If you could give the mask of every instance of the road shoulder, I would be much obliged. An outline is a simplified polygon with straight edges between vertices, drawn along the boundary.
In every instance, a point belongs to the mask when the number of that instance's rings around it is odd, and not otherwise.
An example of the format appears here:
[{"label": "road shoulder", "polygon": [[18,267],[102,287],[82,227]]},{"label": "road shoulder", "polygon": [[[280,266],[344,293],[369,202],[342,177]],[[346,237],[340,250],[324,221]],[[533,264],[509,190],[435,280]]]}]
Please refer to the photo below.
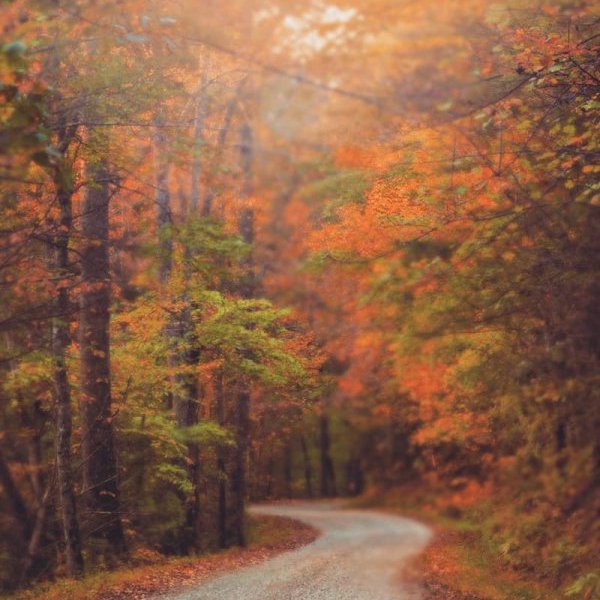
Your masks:
[{"label": "road shoulder", "polygon": [[90,575],[80,581],[64,580],[38,587],[17,596],[14,600],[89,600],[139,600],[159,596],[168,592],[183,591],[222,574],[261,563],[277,555],[311,543],[320,533],[311,526],[291,518],[261,515],[252,517],[253,524],[250,543],[247,548],[233,548],[219,552],[192,557],[163,558],[149,558],[149,564],[125,567],[114,571]]}]

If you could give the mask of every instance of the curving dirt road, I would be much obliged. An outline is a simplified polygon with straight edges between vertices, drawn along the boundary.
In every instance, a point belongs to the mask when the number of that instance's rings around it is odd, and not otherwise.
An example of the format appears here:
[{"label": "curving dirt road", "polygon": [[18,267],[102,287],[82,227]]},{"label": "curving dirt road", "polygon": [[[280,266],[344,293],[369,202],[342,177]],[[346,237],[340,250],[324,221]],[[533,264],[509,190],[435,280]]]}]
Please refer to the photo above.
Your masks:
[{"label": "curving dirt road", "polygon": [[409,519],[369,511],[341,509],[333,503],[318,502],[287,505],[265,505],[251,509],[256,513],[286,516],[305,522],[321,530],[322,534],[316,541],[302,548],[279,556],[264,563],[225,575],[186,591],[161,597],[175,600],[416,600],[420,598],[419,590],[401,581],[400,575],[409,558],[420,552],[429,540],[431,533],[424,525]]}]

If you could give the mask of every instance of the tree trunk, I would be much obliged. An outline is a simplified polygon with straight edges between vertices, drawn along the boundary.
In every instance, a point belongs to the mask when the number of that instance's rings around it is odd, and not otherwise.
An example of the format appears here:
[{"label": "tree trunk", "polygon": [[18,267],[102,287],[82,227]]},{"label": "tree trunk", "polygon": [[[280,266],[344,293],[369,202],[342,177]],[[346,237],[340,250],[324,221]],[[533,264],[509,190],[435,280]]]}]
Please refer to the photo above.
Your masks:
[{"label": "tree trunk", "polygon": [[[234,534],[237,542],[241,547],[246,545],[245,507],[247,488],[246,458],[248,446],[248,439],[250,424],[250,393],[248,384],[242,381],[237,392],[236,405],[236,448],[234,461],[233,484],[232,489],[234,497]],[[240,159],[242,171],[242,185],[240,193],[242,201],[250,196],[252,188],[252,170],[253,150],[252,129],[247,125],[243,125],[240,134]],[[250,206],[242,205],[238,218],[238,228],[241,238],[250,246],[254,240],[254,211]],[[252,252],[242,263],[243,272],[239,291],[242,298],[253,298],[255,291],[255,285]]]},{"label": "tree trunk", "polygon": [[163,285],[168,282],[172,269],[172,241],[171,228],[172,220],[169,184],[170,163],[166,156],[167,150],[165,137],[159,119],[154,130],[155,160],[156,181],[155,192],[155,197],[157,208],[157,221],[159,241],[159,280]]},{"label": "tree trunk", "polygon": [[[201,68],[202,70],[197,99],[195,119],[194,140],[192,163],[192,173],[190,207],[191,216],[197,216],[200,200],[200,196],[202,172],[202,155],[204,150],[205,136],[204,130],[208,109],[208,98],[207,94],[208,78],[208,51],[205,50]],[[204,206],[202,211],[206,210]]]},{"label": "tree trunk", "polygon": [[[254,212],[253,208],[245,203],[252,193],[253,136],[252,130],[248,125],[244,125],[241,130],[240,135],[240,160],[242,171],[242,184],[240,192],[240,196],[242,204],[238,217],[238,230],[241,237],[245,243],[251,246],[254,241]],[[240,285],[240,295],[244,298],[251,298],[255,296],[256,290],[256,284],[252,252],[249,252],[242,265],[244,271]]]},{"label": "tree trunk", "polygon": [[354,496],[360,495],[364,490],[364,476],[360,460],[357,456],[353,456],[346,462],[346,490],[349,495]]},{"label": "tree trunk", "polygon": [[9,468],[0,449],[0,482],[3,488],[17,524],[21,531],[22,538],[25,543],[29,540],[33,528],[30,515],[24,500],[14,481]]},{"label": "tree trunk", "polygon": [[236,439],[236,446],[234,456],[234,464],[232,482],[232,488],[234,515],[233,535],[237,544],[243,547],[247,544],[246,531],[245,506],[247,489],[246,478],[246,458],[248,446],[249,424],[250,394],[246,387],[238,391],[236,401],[236,421],[235,425]]},{"label": "tree trunk", "polygon": [[[187,457],[186,462],[189,480],[192,485],[192,491],[186,500],[186,519],[185,524],[187,540],[187,552],[191,548],[199,548],[200,536],[200,483],[199,479],[200,467],[200,452],[197,443],[188,442],[186,446]],[[195,373],[180,373],[175,376],[175,385],[178,390],[174,397],[174,403],[176,422],[178,427],[185,429],[198,423],[199,416],[198,387]],[[184,348],[175,354],[174,358],[177,365],[193,366],[198,364],[199,354],[196,343],[190,338],[192,327],[190,308],[187,304],[178,314],[175,326],[175,341],[184,342]]]},{"label": "tree trunk", "polygon": [[[226,448],[218,444],[217,451],[218,499],[218,517],[217,521],[218,529],[218,543],[220,548],[225,548],[229,545],[227,525],[227,491]],[[223,375],[218,373],[215,382],[215,392],[216,418],[218,423],[222,428],[225,424],[225,402],[223,380]]]},{"label": "tree trunk", "polygon": [[38,564],[41,550],[45,536],[45,532],[48,515],[48,510],[51,493],[53,486],[49,483],[44,494],[40,500],[36,509],[34,525],[27,548],[27,552],[23,564],[21,580],[26,581],[38,574],[42,570],[42,566],[47,566]]},{"label": "tree trunk", "polygon": [[104,161],[99,164],[89,162],[87,169],[87,176],[90,182],[86,190],[82,206],[81,229],[83,244],[81,255],[82,287],[80,297],[80,368],[83,478],[90,536],[107,541],[106,556],[122,555],[126,549],[120,513],[117,467],[111,409],[110,342],[109,334],[111,289],[109,258],[109,174]]},{"label": "tree trunk", "polygon": [[44,491],[44,473],[42,467],[42,456],[41,439],[43,435],[46,423],[46,414],[42,409],[40,400],[36,400],[28,407],[25,400],[19,392],[17,397],[18,401],[20,422],[23,430],[27,432],[26,437],[26,444],[29,469],[29,476],[36,506],[40,504]]},{"label": "tree trunk", "polygon": [[24,429],[29,432],[27,436],[27,450],[31,484],[33,490],[35,510],[31,534],[28,541],[26,554],[24,558],[20,580],[24,583],[48,566],[38,559],[45,538],[45,529],[49,502],[53,486],[52,482],[47,483],[42,460],[42,437],[44,433],[47,418],[46,413],[42,410],[40,400],[35,401],[31,407],[27,406],[23,398],[19,396],[20,414],[21,423]]},{"label": "tree trunk", "polygon": [[311,498],[313,497],[312,476],[312,467],[309,454],[305,436],[301,433],[300,440],[301,447],[303,458],[304,467],[305,489],[305,493],[306,497]]},{"label": "tree trunk", "polygon": [[287,498],[292,498],[292,447],[288,441],[284,449],[283,473],[284,479],[284,493]]},{"label": "tree trunk", "polygon": [[320,423],[320,449],[321,471],[321,495],[324,497],[333,497],[337,496],[337,488],[333,463],[330,453],[330,445],[329,422],[328,416],[323,409],[319,419]]},{"label": "tree trunk", "polygon": [[273,449],[274,448],[270,447],[269,452],[269,456],[266,468],[265,481],[266,485],[264,494],[265,498],[270,499],[273,497],[273,487],[275,477],[274,468],[275,463],[273,453]]},{"label": "tree trunk", "polygon": [[52,350],[54,365],[53,371],[56,399],[55,425],[56,429],[56,464],[67,569],[69,576],[76,577],[82,575],[84,568],[79,525],[73,483],[71,453],[72,418],[71,407],[71,395],[66,362],[67,352],[71,342],[69,316],[70,305],[67,283],[70,270],[69,259],[69,243],[72,227],[72,191],[62,189],[62,183],[57,183],[57,197],[60,213],[58,232],[55,239],[55,265],[58,276],[61,280],[61,284],[58,288],[56,300],[56,315],[53,319],[52,328]]},{"label": "tree trunk", "polygon": [[[242,80],[238,86],[234,95],[228,103],[220,130],[218,135],[216,148],[212,162],[211,173],[222,159],[224,149],[227,138],[232,122],[235,111],[237,105],[246,80]],[[213,211],[213,207],[214,191],[209,183],[205,192],[202,209],[202,215],[205,217],[210,217]]]}]

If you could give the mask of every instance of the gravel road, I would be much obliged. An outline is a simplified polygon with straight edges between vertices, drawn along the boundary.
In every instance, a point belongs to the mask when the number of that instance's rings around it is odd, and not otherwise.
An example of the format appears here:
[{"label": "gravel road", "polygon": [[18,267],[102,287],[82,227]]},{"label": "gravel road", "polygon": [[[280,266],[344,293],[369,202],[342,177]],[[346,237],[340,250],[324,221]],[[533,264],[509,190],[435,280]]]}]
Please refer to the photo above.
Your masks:
[{"label": "gravel road", "polygon": [[264,505],[251,509],[256,513],[285,516],[305,522],[319,529],[323,533],[315,542],[296,550],[282,554],[266,562],[219,577],[190,590],[160,597],[172,600],[417,600],[421,597],[418,589],[401,581],[400,577],[402,569],[410,558],[422,550],[430,538],[430,531],[423,525],[413,520],[371,511],[341,509],[334,503],[319,502],[284,505]]}]

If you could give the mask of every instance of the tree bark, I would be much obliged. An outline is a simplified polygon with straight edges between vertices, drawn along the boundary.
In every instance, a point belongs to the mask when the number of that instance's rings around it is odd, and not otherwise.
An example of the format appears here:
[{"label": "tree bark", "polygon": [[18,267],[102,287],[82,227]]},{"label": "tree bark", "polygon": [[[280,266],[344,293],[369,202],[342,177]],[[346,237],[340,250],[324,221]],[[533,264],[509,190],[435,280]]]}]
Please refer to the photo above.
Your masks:
[{"label": "tree bark", "polygon": [[[192,485],[192,493],[186,498],[186,519],[185,524],[188,550],[192,548],[199,548],[200,540],[200,451],[197,443],[189,442],[186,446],[187,457],[186,462],[189,479]],[[198,423],[199,415],[198,387],[196,375],[192,373],[180,373],[175,376],[175,385],[177,390],[174,396],[174,403],[176,422],[179,428],[185,429]],[[184,348],[176,352],[174,358],[177,365],[193,366],[198,364],[199,354],[196,343],[190,338],[192,329],[190,308],[187,304],[176,317],[174,341],[184,342]]]},{"label": "tree bark", "polygon": [[364,476],[361,464],[360,458],[356,456],[352,456],[346,463],[346,490],[349,495],[354,496],[360,495],[364,490]]},{"label": "tree bark", "polygon": [[21,530],[21,534],[22,538],[25,543],[29,540],[33,528],[30,515],[24,500],[18,488],[15,483],[1,450],[0,451],[0,480],[17,524]]},{"label": "tree bark", "polygon": [[284,493],[287,498],[292,498],[292,448],[290,442],[288,442],[284,449],[283,473],[284,479]]},{"label": "tree bark", "polygon": [[38,566],[38,561],[45,536],[45,531],[48,515],[49,502],[53,485],[49,483],[36,509],[34,524],[27,548],[27,553],[24,559],[23,564],[21,580],[26,581],[35,576],[41,569],[42,564]]},{"label": "tree bark", "polygon": [[[238,86],[233,97],[228,102],[222,124],[218,136],[216,148],[211,167],[211,173],[222,158],[224,148],[231,126],[233,118],[240,95],[244,87],[246,80],[242,80]],[[210,217],[213,211],[214,192],[209,182],[203,199],[202,214],[205,217]]]},{"label": "tree bark", "polygon": [[118,481],[118,475],[111,407],[110,340],[109,334],[111,290],[109,255],[109,174],[104,160],[97,164],[90,161],[87,167],[88,184],[82,205],[81,228],[83,243],[81,255],[82,287],[80,297],[80,368],[83,476],[90,537],[106,540],[105,552],[108,557],[125,554],[126,548],[121,520]]},{"label": "tree bark", "polygon": [[265,478],[266,487],[265,488],[265,497],[270,500],[273,496],[273,491],[275,475],[275,463],[272,446],[269,450],[269,457],[267,462]]},{"label": "tree bark", "polygon": [[305,487],[305,493],[306,497],[311,498],[313,497],[312,476],[312,467],[309,454],[305,436],[301,433],[300,440],[301,447],[303,458],[304,469]]},{"label": "tree bark", "polygon": [[[61,182],[57,182],[57,197],[60,213],[57,235],[55,241],[55,266],[61,282],[57,291],[55,316],[52,325],[52,350],[54,365],[54,379],[56,399],[56,464],[63,531],[65,543],[65,554],[68,574],[74,578],[83,575],[84,565],[72,472],[71,449],[72,422],[71,403],[71,394],[66,362],[67,352],[71,342],[69,316],[70,306],[67,279],[70,271],[69,256],[69,244],[72,228],[72,190],[63,188]],[[62,177],[58,173],[57,180]]]},{"label": "tree bark", "polygon": [[27,436],[27,450],[31,484],[33,490],[35,511],[34,510],[33,527],[27,545],[27,551],[24,558],[20,580],[24,582],[35,576],[37,572],[41,571],[46,565],[38,564],[38,560],[45,536],[45,529],[49,502],[53,486],[52,482],[47,483],[43,467],[41,442],[47,419],[46,413],[42,410],[40,400],[34,401],[33,406],[28,407],[23,398],[19,394],[20,418],[23,428],[29,432]]},{"label": "tree bark", "polygon": [[[200,201],[202,170],[202,155],[204,150],[205,136],[205,122],[208,110],[208,98],[207,94],[208,78],[208,57],[207,50],[205,50],[201,68],[202,70],[197,98],[195,119],[194,138],[193,156],[192,161],[192,177],[191,186],[190,209],[192,216],[196,216],[198,212]],[[203,213],[205,209],[203,206]]]},{"label": "tree bark", "polygon": [[248,445],[250,400],[250,392],[244,385],[237,393],[235,430],[236,434],[236,446],[234,456],[234,465],[232,481],[232,488],[234,515],[233,535],[237,544],[243,547],[247,545],[245,508],[247,488],[246,475],[246,461]]},{"label": "tree bark", "polygon": [[321,471],[321,495],[324,497],[333,497],[337,496],[337,488],[334,467],[330,452],[330,443],[329,420],[327,415],[323,409],[319,419],[320,429],[320,449]]},{"label": "tree bark", "polygon": [[[236,401],[236,449],[234,457],[234,466],[232,491],[234,496],[234,533],[237,544],[241,546],[246,546],[246,531],[245,506],[247,490],[247,476],[246,463],[250,422],[250,393],[248,383],[243,381],[239,385]],[[240,196],[243,201],[251,196],[252,186],[253,137],[251,128],[246,124],[241,127],[240,138],[240,160],[242,172],[242,184],[240,192]],[[238,218],[238,230],[244,242],[250,245],[254,242],[254,212],[251,206],[242,205]],[[243,273],[239,288],[240,294],[243,298],[253,298],[255,291],[255,283],[252,253],[250,252],[242,264]]]},{"label": "tree bark", "polygon": [[167,158],[166,138],[162,129],[160,120],[158,120],[157,125],[154,129],[155,167],[156,176],[155,193],[155,198],[158,211],[157,217],[159,252],[159,280],[163,285],[168,282],[172,269],[172,237],[170,229],[172,222],[171,205],[169,187],[170,162]]},{"label": "tree bark", "polygon": [[[226,467],[227,461],[226,448],[219,444],[216,451],[217,457],[218,491],[218,543],[220,548],[226,548],[229,544],[227,525],[227,472]],[[223,377],[221,373],[216,375],[215,385],[215,411],[218,424],[223,427],[226,421],[225,416],[225,402],[223,381]]]}]

